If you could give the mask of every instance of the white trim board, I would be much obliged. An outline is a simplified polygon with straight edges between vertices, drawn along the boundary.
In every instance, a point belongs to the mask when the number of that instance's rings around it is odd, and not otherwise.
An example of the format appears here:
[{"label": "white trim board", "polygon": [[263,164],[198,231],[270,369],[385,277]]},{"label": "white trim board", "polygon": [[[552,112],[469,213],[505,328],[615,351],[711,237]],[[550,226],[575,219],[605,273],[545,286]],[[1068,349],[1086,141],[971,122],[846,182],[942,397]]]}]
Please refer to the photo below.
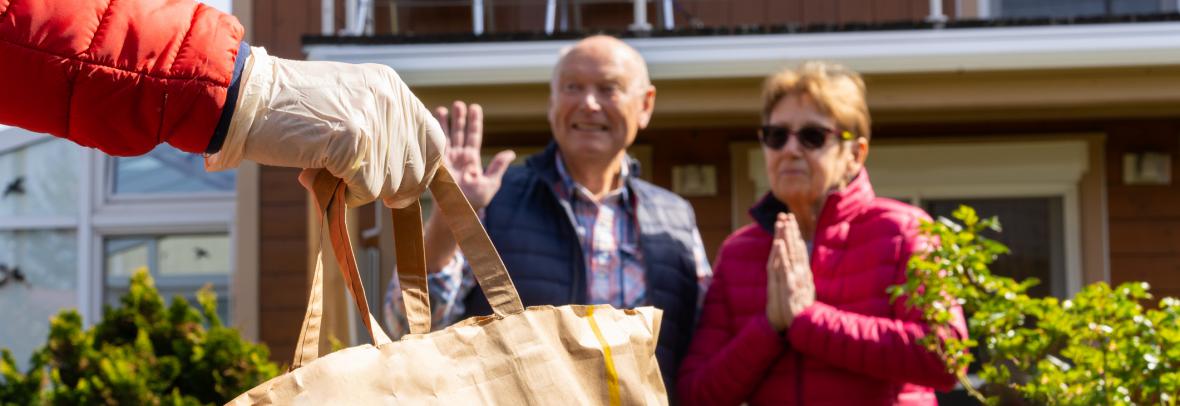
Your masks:
[{"label": "white trim board", "polygon": [[[1180,66],[1180,22],[1155,22],[1086,25],[910,30],[890,31],[626,39],[647,59],[653,79],[684,79],[760,77],[803,60],[821,59],[839,61],[863,73],[872,74],[1156,66]],[[546,83],[561,48],[570,45],[574,41],[521,41],[509,42],[382,45],[354,45],[320,44],[303,46],[309,59],[357,63],[380,63],[394,68],[408,84],[419,86],[441,86]]]}]

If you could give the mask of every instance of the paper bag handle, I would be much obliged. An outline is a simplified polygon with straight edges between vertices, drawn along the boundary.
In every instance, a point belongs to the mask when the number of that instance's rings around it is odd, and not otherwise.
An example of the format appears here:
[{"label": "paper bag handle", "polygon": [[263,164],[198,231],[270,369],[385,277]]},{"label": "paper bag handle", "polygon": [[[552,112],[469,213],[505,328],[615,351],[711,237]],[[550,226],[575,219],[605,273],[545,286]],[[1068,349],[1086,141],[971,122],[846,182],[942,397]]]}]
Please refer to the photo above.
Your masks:
[{"label": "paper bag handle", "polygon": [[[311,185],[307,185],[312,194],[319,213],[327,215],[329,236],[341,274],[359,312],[364,318],[364,322],[374,345],[380,345],[393,342],[380,327],[370,311],[347,230],[345,216],[345,185],[326,171],[320,171],[315,174]],[[323,311],[322,307],[323,285],[323,268],[322,247],[317,244],[316,253],[316,261],[309,300],[292,364],[289,368],[292,370],[318,358],[319,338]]]},{"label": "paper bag handle", "polygon": [[[430,186],[441,213],[472,269],[494,312],[501,316],[523,312],[523,305],[500,257],[474,211],[446,168],[440,168]],[[423,334],[430,332],[431,317],[425,260],[424,240],[420,202],[416,201],[406,208],[392,210],[399,283],[401,287],[408,325],[412,333]]]},{"label": "paper bag handle", "polygon": [[397,275],[403,299],[403,307],[410,332],[416,334],[425,334],[430,332],[432,319],[425,261],[424,237],[420,201],[415,201],[408,207],[401,209],[392,209],[392,217],[397,268]]},{"label": "paper bag handle", "polygon": [[475,212],[449,172],[441,165],[429,187],[438,205],[442,215],[464,255],[495,314],[501,316],[515,314],[525,311],[520,298],[501,258]]},{"label": "paper bag handle", "polygon": [[[440,166],[430,187],[442,215],[468,261],[495,314],[502,316],[523,312],[524,308],[502,261],[470,205],[446,168]],[[305,186],[311,191],[319,212],[327,216],[329,234],[332,246],[347,287],[360,313],[365,316],[365,323],[375,346],[391,342],[370,312],[348,234],[345,220],[344,183],[324,170],[315,170],[311,184]],[[420,202],[415,202],[406,208],[393,210],[393,215],[399,280],[412,333],[429,333],[431,320],[425,265]],[[291,370],[318,358],[318,345],[322,314],[322,252],[317,246],[316,265],[308,304]]]},{"label": "paper bag handle", "polygon": [[[430,187],[438,203],[441,213],[465,255],[495,312],[501,315],[513,314],[524,310],[503,263],[470,205],[447,170],[439,170]],[[398,274],[407,322],[411,333],[424,334],[431,330],[431,316],[425,259],[424,237],[420,202],[416,201],[406,208],[392,210]]]}]

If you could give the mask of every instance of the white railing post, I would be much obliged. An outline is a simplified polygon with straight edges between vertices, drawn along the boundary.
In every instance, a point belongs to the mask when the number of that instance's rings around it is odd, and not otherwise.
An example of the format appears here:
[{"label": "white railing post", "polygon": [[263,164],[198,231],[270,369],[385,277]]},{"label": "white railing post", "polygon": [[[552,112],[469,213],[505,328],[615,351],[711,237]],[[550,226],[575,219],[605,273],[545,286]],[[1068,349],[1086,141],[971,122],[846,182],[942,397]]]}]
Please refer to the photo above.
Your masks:
[{"label": "white railing post", "polygon": [[663,0],[663,4],[662,8],[663,10],[664,30],[671,30],[675,28],[674,21],[674,5],[672,0]]},{"label": "white railing post", "polygon": [[484,7],[483,0],[472,0],[472,20],[473,26],[472,30],[474,35],[479,36],[484,33]]},{"label": "white railing post", "polygon": [[376,3],[372,0],[359,0],[358,9],[358,26],[355,35],[373,35],[375,26],[374,17],[375,12],[374,7]]},{"label": "white railing post", "polygon": [[335,4],[334,0],[321,0],[321,34],[326,36],[335,35],[334,18]]},{"label": "white railing post", "polygon": [[926,19],[927,22],[935,24],[936,26],[940,26],[947,21],[947,16],[944,14],[942,6],[942,0],[929,0],[930,10],[930,15]]},{"label": "white railing post", "polygon": [[345,27],[343,32],[348,35],[361,35],[372,34],[374,25],[373,22],[374,3],[370,0],[345,0]]},{"label": "white railing post", "polygon": [[357,22],[358,0],[345,0],[345,24],[344,33],[351,34],[357,32]]},{"label": "white railing post", "polygon": [[545,31],[547,35],[552,35],[554,31],[555,20],[556,4],[556,0],[547,0],[546,4],[545,27]]},{"label": "white railing post", "polygon": [[633,24],[628,28],[632,31],[650,31],[652,27],[647,20],[647,0],[633,0],[634,20]]}]

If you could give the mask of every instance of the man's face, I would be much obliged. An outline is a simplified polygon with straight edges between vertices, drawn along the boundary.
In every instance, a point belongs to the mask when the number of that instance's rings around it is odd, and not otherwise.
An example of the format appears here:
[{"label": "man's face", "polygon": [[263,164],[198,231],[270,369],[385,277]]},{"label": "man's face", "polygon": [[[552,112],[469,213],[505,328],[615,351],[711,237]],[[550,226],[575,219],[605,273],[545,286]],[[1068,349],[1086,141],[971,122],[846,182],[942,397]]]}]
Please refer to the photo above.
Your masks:
[{"label": "man's face", "polygon": [[640,78],[642,68],[636,68],[638,56],[619,49],[620,45],[595,43],[589,46],[574,47],[563,59],[553,76],[548,116],[552,132],[564,155],[571,159],[589,159],[601,162],[615,158],[635,140],[638,130],[647,127],[654,103],[654,88]]}]

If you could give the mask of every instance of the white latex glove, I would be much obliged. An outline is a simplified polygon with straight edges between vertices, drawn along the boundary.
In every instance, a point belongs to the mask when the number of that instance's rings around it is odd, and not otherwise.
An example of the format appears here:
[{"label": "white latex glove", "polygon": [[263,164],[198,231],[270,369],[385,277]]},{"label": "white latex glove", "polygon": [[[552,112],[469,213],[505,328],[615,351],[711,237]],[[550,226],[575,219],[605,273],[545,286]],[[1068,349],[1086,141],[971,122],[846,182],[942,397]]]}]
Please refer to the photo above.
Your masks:
[{"label": "white latex glove", "polygon": [[437,170],[447,139],[431,112],[419,101],[391,68],[383,65],[288,60],[268,56],[263,48],[254,48],[242,74],[244,79],[223,148],[218,153],[206,158],[206,169],[212,171],[236,167],[243,158],[267,165],[304,168],[324,168],[347,183],[347,201],[349,206],[363,205],[380,198],[386,206],[400,208],[417,199],[427,186]]}]

